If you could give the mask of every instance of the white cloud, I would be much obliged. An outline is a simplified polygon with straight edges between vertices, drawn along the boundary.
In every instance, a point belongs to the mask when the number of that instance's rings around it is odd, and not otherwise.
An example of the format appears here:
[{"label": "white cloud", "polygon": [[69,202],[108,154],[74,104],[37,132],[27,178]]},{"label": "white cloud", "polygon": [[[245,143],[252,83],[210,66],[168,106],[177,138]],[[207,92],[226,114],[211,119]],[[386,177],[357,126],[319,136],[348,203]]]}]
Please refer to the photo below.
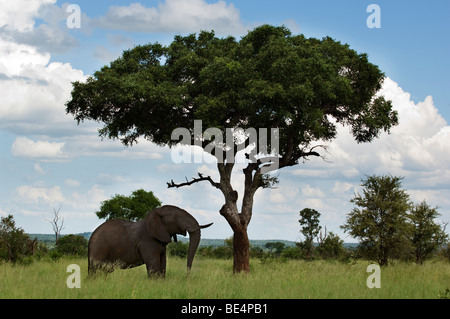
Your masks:
[{"label": "white cloud", "polygon": [[245,29],[240,19],[240,14],[239,10],[235,8],[233,4],[228,4],[224,1],[218,1],[213,3],[209,3],[204,0],[166,0],[163,2],[159,3],[157,7],[146,7],[139,3],[133,3],[127,6],[111,6],[106,15],[93,22],[96,25],[105,28],[117,30],[117,29],[134,32],[198,32],[198,30],[209,30],[214,29],[217,33],[237,34],[242,33]]},{"label": "white cloud", "polygon": [[[37,213],[39,210],[41,213],[46,212],[59,205],[64,206],[64,210],[68,213],[75,211],[78,212],[94,212],[107,197],[104,190],[97,185],[93,185],[91,188],[81,192],[74,192],[65,196],[61,187],[59,186],[47,187],[41,183],[37,183],[33,185],[25,185],[17,187],[15,191],[14,200],[15,202],[20,204],[20,210],[22,213],[27,211]],[[78,182],[73,180],[66,180],[65,184],[70,184],[75,188]]]},{"label": "white cloud", "polygon": [[[17,43],[31,45],[44,51],[63,52],[78,45],[77,41],[70,33],[71,29],[67,27],[66,20],[70,14],[65,11],[69,3],[64,4],[60,7],[56,4],[56,0],[18,0],[14,1],[2,1],[0,16],[0,27],[2,31],[0,37],[6,40]],[[83,14],[84,29],[87,29],[89,19]],[[40,18],[40,24],[36,24],[36,18]]]},{"label": "white cloud", "polygon": [[82,81],[86,78],[80,70],[73,69],[69,63],[50,62],[50,54],[38,52],[37,47],[11,42],[0,38],[0,94],[2,98],[0,112],[0,127],[16,134],[39,134],[63,136],[76,128],[75,120],[65,114],[65,102],[69,99],[73,81]]},{"label": "white cloud", "polygon": [[326,158],[332,163],[323,164],[316,161],[313,165],[315,170],[309,173],[304,170],[296,170],[294,174],[306,175],[311,177],[328,174],[320,170],[325,166],[332,176],[340,175],[346,178],[356,177],[360,174],[368,174],[372,173],[381,174],[391,173],[395,175],[410,176],[413,172],[424,171],[431,173],[437,170],[446,168],[450,166],[450,146],[448,142],[450,134],[450,127],[440,114],[431,97],[427,97],[425,101],[415,104],[411,99],[411,95],[401,89],[398,84],[387,77],[379,94],[392,101],[393,107],[399,114],[399,125],[393,128],[390,135],[383,133],[379,138],[368,144],[357,144],[346,127],[338,126],[338,137],[329,146],[329,153]]},{"label": "white cloud", "polygon": [[45,173],[44,169],[43,169],[39,163],[36,163],[34,166],[34,168],[35,172],[39,174],[40,175],[44,175]]},{"label": "white cloud", "polygon": [[290,203],[294,203],[299,197],[299,188],[294,185],[290,183],[284,183],[282,182],[273,189],[268,190],[264,191],[260,191],[256,193],[256,198],[259,200],[264,200],[267,194],[263,194],[269,192],[268,197],[270,202],[275,204]]},{"label": "white cloud", "polygon": [[64,183],[66,186],[71,187],[78,187],[82,184],[79,181],[71,179],[66,179]]},{"label": "white cloud", "polygon": [[[330,172],[326,170],[311,168],[313,169],[303,168],[293,169],[292,172],[295,176],[296,175],[306,178],[326,178],[330,177]],[[304,165],[309,165],[309,163],[308,163]],[[301,164],[300,167],[302,166]]]},{"label": "white cloud", "polygon": [[57,205],[64,202],[65,199],[59,186],[49,188],[37,186],[31,186],[26,185],[16,188],[16,201],[26,204],[36,204]]},{"label": "white cloud", "polygon": [[399,125],[392,129],[392,136],[383,136],[382,140],[385,144],[385,151],[390,153],[389,159],[384,158],[383,163],[387,166],[392,165],[403,169],[407,171],[412,171],[423,170],[430,171],[449,166],[450,162],[450,147],[448,141],[450,129],[445,120],[439,113],[438,109],[434,104],[431,96],[429,96],[422,102],[416,104],[412,101],[409,93],[403,91],[399,85],[388,77],[379,93],[392,101],[394,109],[398,110],[399,118]]},{"label": "white cloud", "polygon": [[37,0],[17,1],[13,1],[1,0],[1,6],[2,10],[0,10],[0,28],[4,27],[11,30],[17,30],[23,32],[32,30],[35,24],[35,18],[37,17],[38,9],[42,6],[48,4],[54,4],[57,0]]},{"label": "white cloud", "polygon": [[379,95],[383,96],[392,101],[394,107],[399,113],[400,125],[393,129],[393,134],[410,134],[422,138],[429,138],[435,135],[447,124],[445,120],[439,113],[438,109],[434,106],[433,99],[430,95],[424,101],[416,104],[412,101],[410,93],[404,91],[396,82],[389,78],[386,78],[381,90],[379,91]]},{"label": "white cloud", "polygon": [[273,203],[277,203],[277,204],[281,203],[285,203],[286,202],[286,198],[285,197],[282,193],[274,191],[270,193],[270,197],[269,197],[271,202]]},{"label": "white cloud", "polygon": [[0,210],[0,217],[5,217],[9,215],[10,214],[5,211],[1,209]]},{"label": "white cloud", "polygon": [[340,193],[340,194],[349,192],[355,186],[351,183],[347,182],[336,181],[332,190],[333,193]]},{"label": "white cloud", "polygon": [[303,196],[309,197],[313,197],[318,198],[325,197],[325,195],[321,189],[312,187],[309,185],[307,185],[301,188],[301,189]]},{"label": "white cloud", "polygon": [[93,212],[100,208],[100,203],[108,198],[107,197],[104,190],[97,185],[93,185],[86,193],[82,193],[76,192],[72,193],[70,197],[65,202],[74,209],[86,212],[87,211]]},{"label": "white cloud", "polygon": [[53,143],[46,141],[37,141],[35,142],[28,138],[24,137],[18,137],[13,144],[11,150],[12,154],[17,157],[34,158],[45,160],[55,160],[66,159],[67,157],[63,150],[65,142],[59,143],[55,142]]}]

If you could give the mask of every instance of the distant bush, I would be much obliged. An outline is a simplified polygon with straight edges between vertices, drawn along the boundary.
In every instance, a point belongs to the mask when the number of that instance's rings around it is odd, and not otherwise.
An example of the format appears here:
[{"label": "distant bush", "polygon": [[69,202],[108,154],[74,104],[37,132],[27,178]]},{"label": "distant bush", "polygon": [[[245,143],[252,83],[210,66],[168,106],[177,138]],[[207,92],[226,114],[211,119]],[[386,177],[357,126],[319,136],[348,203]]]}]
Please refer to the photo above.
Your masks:
[{"label": "distant bush", "polygon": [[281,256],[281,257],[289,259],[304,259],[305,257],[305,256],[301,250],[297,247],[287,247],[282,251]]},{"label": "distant bush", "polygon": [[448,244],[442,246],[441,250],[439,252],[439,256],[440,258],[445,260],[449,262],[450,262],[450,242],[446,243]]},{"label": "distant bush", "polygon": [[185,258],[187,257],[188,253],[189,244],[188,243],[184,243],[180,241],[176,242],[174,242],[170,243],[167,247],[167,251],[170,256],[175,256]]},{"label": "distant bush", "polygon": [[253,258],[262,258],[264,254],[264,250],[260,247],[250,247],[250,257]]},{"label": "distant bush", "polygon": [[331,232],[325,238],[316,249],[316,253],[320,258],[325,259],[337,259],[341,258],[345,256],[346,251],[344,247],[344,242],[338,236]]},{"label": "distant bush", "polygon": [[211,257],[219,259],[228,259],[232,258],[233,254],[233,251],[231,247],[227,246],[221,246],[217,247],[212,250],[212,254]]},{"label": "distant bush", "polygon": [[[232,258],[233,254],[232,245],[232,240],[228,239],[224,239],[224,246],[220,246],[216,247],[208,246],[199,247],[196,254],[200,256],[218,259],[225,259]],[[167,247],[167,253],[171,256],[175,256],[185,258],[187,257],[188,253],[189,244],[179,241],[175,243],[175,242],[170,243]]]},{"label": "distant bush", "polygon": [[[87,256],[88,242],[83,236],[70,234],[71,235],[66,235],[59,238],[56,247],[56,252],[62,255],[81,256]],[[55,255],[57,254],[52,254]]]}]

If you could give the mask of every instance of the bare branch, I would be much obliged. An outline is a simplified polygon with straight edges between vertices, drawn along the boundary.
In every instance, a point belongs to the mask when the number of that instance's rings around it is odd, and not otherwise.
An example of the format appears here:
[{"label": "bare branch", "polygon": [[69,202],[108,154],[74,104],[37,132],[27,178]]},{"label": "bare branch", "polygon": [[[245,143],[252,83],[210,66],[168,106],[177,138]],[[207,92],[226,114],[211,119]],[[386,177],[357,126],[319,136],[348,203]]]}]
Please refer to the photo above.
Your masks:
[{"label": "bare branch", "polygon": [[167,182],[168,188],[179,188],[185,186],[189,186],[195,183],[201,182],[202,181],[206,181],[210,182],[211,185],[219,189],[220,189],[220,183],[214,182],[212,178],[209,176],[203,176],[203,174],[199,173],[198,174],[199,178],[197,178],[193,177],[191,181],[188,180],[186,176],[186,182],[184,183],[176,184],[172,179],[171,182]]},{"label": "bare branch", "polygon": [[308,160],[307,156],[312,156],[321,157],[324,161],[329,162],[325,157],[324,155],[319,154],[319,153],[314,151],[314,149],[318,148],[322,148],[324,151],[328,153],[328,146],[324,145],[317,145],[313,147],[307,152],[303,152],[302,150],[301,159],[302,157],[304,161]]},{"label": "bare branch", "polygon": [[60,217],[59,214],[59,213],[62,206],[61,204],[60,207],[57,209],[59,210],[53,209],[53,220],[52,220],[45,218],[45,220],[51,224],[54,232],[55,232],[55,238],[56,243],[58,242],[58,238],[60,234],[62,229],[64,229],[64,218]]}]

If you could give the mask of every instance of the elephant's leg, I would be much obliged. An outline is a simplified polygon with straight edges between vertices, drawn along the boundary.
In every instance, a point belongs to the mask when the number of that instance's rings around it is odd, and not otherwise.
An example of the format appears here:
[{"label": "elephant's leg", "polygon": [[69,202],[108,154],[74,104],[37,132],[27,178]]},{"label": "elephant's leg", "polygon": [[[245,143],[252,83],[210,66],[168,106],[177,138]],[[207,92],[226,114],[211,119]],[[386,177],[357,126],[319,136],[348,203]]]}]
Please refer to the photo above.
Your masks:
[{"label": "elephant's leg", "polygon": [[165,277],[166,269],[166,248],[165,246],[160,256],[160,271]]},{"label": "elephant's leg", "polygon": [[141,248],[141,255],[144,262],[146,264],[148,276],[150,277],[154,275],[163,275],[161,271],[161,253],[163,249],[162,245],[159,243],[149,243]]},{"label": "elephant's leg", "polygon": [[163,273],[161,262],[160,255],[155,256],[150,261],[149,259],[146,263],[148,277],[164,277],[165,275],[165,270]]}]

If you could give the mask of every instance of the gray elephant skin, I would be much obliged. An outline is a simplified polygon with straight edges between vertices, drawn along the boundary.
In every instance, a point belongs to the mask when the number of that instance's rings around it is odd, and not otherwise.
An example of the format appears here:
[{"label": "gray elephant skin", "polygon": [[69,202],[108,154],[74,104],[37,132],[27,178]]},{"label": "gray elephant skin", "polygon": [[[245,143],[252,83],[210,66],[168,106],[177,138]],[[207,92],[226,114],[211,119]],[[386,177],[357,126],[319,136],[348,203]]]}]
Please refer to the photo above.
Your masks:
[{"label": "gray elephant skin", "polygon": [[89,274],[93,274],[100,269],[111,271],[115,268],[130,268],[146,264],[148,276],[156,274],[165,277],[166,267],[166,247],[173,237],[176,242],[176,234],[184,235],[189,232],[189,245],[187,261],[187,270],[190,271],[195,254],[200,241],[201,229],[211,226],[212,224],[200,226],[195,218],[183,209],[173,206],[167,205],[152,210],[145,219],[135,222],[117,219],[107,221],[98,227],[90,237],[88,248],[88,264]]}]

